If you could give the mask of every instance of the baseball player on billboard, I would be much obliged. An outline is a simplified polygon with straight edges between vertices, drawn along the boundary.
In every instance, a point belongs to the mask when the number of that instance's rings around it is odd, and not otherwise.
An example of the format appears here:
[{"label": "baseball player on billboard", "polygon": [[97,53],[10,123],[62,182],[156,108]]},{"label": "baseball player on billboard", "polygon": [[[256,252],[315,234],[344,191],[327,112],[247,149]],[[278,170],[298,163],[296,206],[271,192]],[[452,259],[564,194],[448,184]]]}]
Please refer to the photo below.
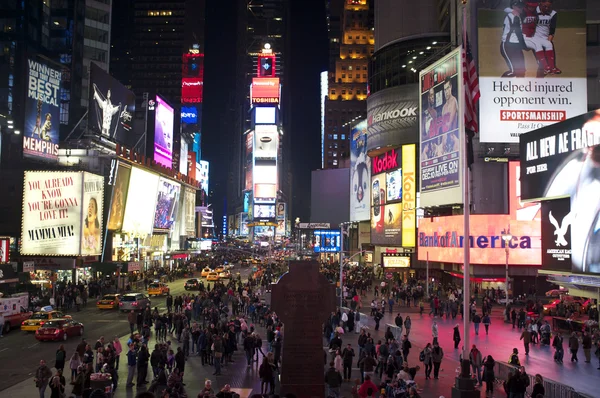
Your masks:
[{"label": "baseball player on billboard", "polygon": [[536,53],[536,57],[542,64],[545,74],[560,74],[563,72],[558,68],[556,67],[555,52],[553,42],[556,30],[557,20],[557,12],[553,8],[553,0],[542,0],[536,9],[537,15],[537,23],[534,38],[538,46]]},{"label": "baseball player on billboard", "polygon": [[501,53],[507,64],[509,70],[502,74],[502,78],[524,77],[526,71],[523,51],[528,49],[524,38],[522,24],[522,17],[525,6],[522,0],[511,0],[510,5],[510,9],[506,9],[508,13],[504,19],[502,37],[500,49]]}]

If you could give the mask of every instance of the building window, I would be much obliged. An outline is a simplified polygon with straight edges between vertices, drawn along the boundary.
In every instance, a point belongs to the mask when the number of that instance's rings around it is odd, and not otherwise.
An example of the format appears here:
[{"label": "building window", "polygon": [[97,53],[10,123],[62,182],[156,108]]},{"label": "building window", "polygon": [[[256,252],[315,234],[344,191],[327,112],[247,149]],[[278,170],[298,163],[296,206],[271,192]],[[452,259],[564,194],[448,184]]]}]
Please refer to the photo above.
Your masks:
[{"label": "building window", "polygon": [[346,70],[346,66],[342,66],[341,68],[342,70]]},{"label": "building window", "polygon": [[333,153],[333,157],[337,157],[338,154],[337,151],[334,151]]},{"label": "building window", "polygon": [[348,70],[351,70],[349,71],[353,70],[353,68],[350,64],[350,66],[348,66]]},{"label": "building window", "polygon": [[356,74],[356,78],[360,78],[360,74]]},{"label": "building window", "polygon": [[338,161],[337,160],[333,160],[332,164],[333,166],[337,166],[338,165]]},{"label": "building window", "polygon": [[331,92],[332,95],[335,95],[336,94],[336,90],[334,89],[332,89]]},{"label": "building window", "polygon": [[346,78],[346,74],[344,72],[342,75],[342,78]]},{"label": "building window", "polygon": [[341,140],[345,140],[346,139],[346,135],[345,134],[341,134]]},{"label": "building window", "polygon": [[351,40],[352,40],[352,36],[348,36],[348,39]]},{"label": "building window", "polygon": [[367,78],[367,74],[363,74],[363,78],[367,79],[365,78]]},{"label": "building window", "polygon": [[333,136],[332,134],[328,134],[327,137],[330,141],[331,140]]},{"label": "building window", "polygon": [[333,134],[333,140],[337,140],[338,138],[338,134]]},{"label": "building window", "polygon": [[346,94],[346,90],[342,90],[342,95],[345,95]]}]

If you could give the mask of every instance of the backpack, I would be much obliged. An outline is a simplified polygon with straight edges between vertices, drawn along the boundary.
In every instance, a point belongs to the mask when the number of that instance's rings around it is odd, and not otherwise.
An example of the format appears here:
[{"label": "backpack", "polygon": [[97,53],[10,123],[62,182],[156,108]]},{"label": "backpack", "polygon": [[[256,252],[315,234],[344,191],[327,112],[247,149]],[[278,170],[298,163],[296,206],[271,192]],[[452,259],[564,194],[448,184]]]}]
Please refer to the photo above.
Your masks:
[{"label": "backpack", "polygon": [[419,360],[420,362],[424,362],[425,358],[425,354],[424,351],[421,351],[419,355]]}]

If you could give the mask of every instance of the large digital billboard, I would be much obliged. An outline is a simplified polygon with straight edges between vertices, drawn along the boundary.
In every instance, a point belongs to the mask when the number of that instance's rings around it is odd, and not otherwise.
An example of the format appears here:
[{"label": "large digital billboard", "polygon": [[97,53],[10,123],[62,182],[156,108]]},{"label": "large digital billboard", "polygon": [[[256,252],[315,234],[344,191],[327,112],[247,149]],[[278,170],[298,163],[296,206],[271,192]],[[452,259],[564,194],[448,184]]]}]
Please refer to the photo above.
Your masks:
[{"label": "large digital billboard", "polygon": [[202,160],[197,164],[196,180],[200,182],[202,191],[203,189],[208,198],[209,190],[209,162]]},{"label": "large digital billboard", "polygon": [[20,251],[22,255],[66,256],[93,255],[101,255],[101,242],[103,214],[104,177],[85,172],[52,172],[26,171],[24,178],[23,203],[23,215]]},{"label": "large digital billboard", "polygon": [[185,226],[186,234],[189,236],[194,236],[195,230],[195,214],[196,194],[195,190],[190,188],[184,187],[184,206]]},{"label": "large digital billboard", "polygon": [[275,219],[276,215],[275,214],[275,204],[254,204],[253,211],[253,216],[255,220],[266,219]]},{"label": "large digital billboard", "polygon": [[181,121],[186,124],[197,124],[200,119],[201,121],[202,105],[200,104],[196,105],[184,106],[181,107]]},{"label": "large digital billboard", "polygon": [[350,152],[350,190],[350,221],[361,221],[368,220],[370,216],[371,184],[371,160],[367,155],[367,122],[364,120],[354,126],[351,131]]},{"label": "large digital billboard", "polygon": [[108,230],[116,231],[120,230],[122,226],[126,203],[128,190],[129,181],[131,173],[131,166],[120,162],[118,162],[117,173],[114,179],[112,191],[112,195],[107,226]]},{"label": "large digital billboard", "polygon": [[416,166],[416,144],[411,144],[402,146],[402,160],[401,164],[402,168],[402,243],[403,247],[415,247],[416,243]]},{"label": "large digital billboard", "polygon": [[203,78],[190,77],[192,78],[182,78],[181,103],[203,103]]},{"label": "large digital billboard", "polygon": [[545,201],[541,203],[542,224],[542,264],[544,269],[560,271],[571,271],[572,266],[571,257],[571,211],[569,198],[565,198],[555,200]]},{"label": "large digital billboard", "polygon": [[276,124],[276,106],[254,106],[255,112],[255,124]]},{"label": "large digital billboard", "polygon": [[179,168],[179,172],[184,175],[188,175],[188,159],[189,147],[188,143],[183,136],[180,139],[180,147]]},{"label": "large digital billboard", "polygon": [[341,248],[341,232],[338,230],[315,230],[313,234],[314,234],[314,253],[335,253],[340,252]]},{"label": "large digital billboard", "polygon": [[89,105],[88,114],[88,127],[103,137],[125,144],[135,144],[131,139],[130,132],[133,128],[135,109],[135,95],[122,84],[107,73],[95,63],[91,61],[90,68]]},{"label": "large digital billboard", "polygon": [[420,194],[421,206],[425,207],[447,205],[462,203],[462,181],[461,170],[464,139],[463,128],[463,112],[460,107],[462,90],[461,56],[460,47],[442,59],[420,73],[420,186]]},{"label": "large digital billboard", "polygon": [[258,57],[258,76],[263,77],[275,77],[276,73],[276,59],[275,55],[263,55],[261,53]]},{"label": "large digital billboard", "polygon": [[28,81],[25,105],[25,114],[23,138],[23,155],[29,157],[44,158],[52,160],[58,160],[60,116],[60,89],[62,74],[60,70],[50,67],[47,63],[28,58]]},{"label": "large digital billboard", "polygon": [[278,147],[279,143],[277,125],[256,125],[254,133],[255,142],[254,145],[254,159],[277,159]]},{"label": "large digital billboard", "polygon": [[174,111],[172,107],[166,103],[164,99],[156,95],[155,122],[154,145],[154,160],[158,163],[168,168],[172,168],[173,152],[174,118]]},{"label": "large digital billboard", "polygon": [[277,196],[277,166],[272,162],[265,165],[258,163],[254,166],[253,180],[254,182],[254,196],[255,200],[267,200],[274,201]]},{"label": "large digital billboard", "polygon": [[[480,141],[492,143],[517,143],[521,134],[587,112],[586,27],[585,5],[583,10],[575,10],[577,2],[555,10],[552,1],[528,1],[524,3],[517,3],[510,9],[504,9],[505,3],[500,4],[496,10],[479,9],[478,21],[480,109]],[[560,2],[564,5],[572,2]]]},{"label": "large digital billboard", "polygon": [[373,218],[371,222],[371,244],[382,245],[401,245],[402,219],[402,203],[390,203],[379,206],[379,209],[373,206]]},{"label": "large digital billboard", "polygon": [[263,78],[252,78],[251,95],[251,100],[252,104],[279,104],[280,84],[279,78]]},{"label": "large digital billboard", "polygon": [[128,233],[143,235],[150,235],[153,231],[155,209],[159,179],[158,174],[151,173],[139,168],[133,167],[131,172],[123,223],[121,230]]},{"label": "large digital billboard", "polygon": [[156,201],[156,210],[154,216],[154,229],[170,230],[176,221],[178,208],[181,185],[170,180],[160,177],[158,184],[158,193]]}]

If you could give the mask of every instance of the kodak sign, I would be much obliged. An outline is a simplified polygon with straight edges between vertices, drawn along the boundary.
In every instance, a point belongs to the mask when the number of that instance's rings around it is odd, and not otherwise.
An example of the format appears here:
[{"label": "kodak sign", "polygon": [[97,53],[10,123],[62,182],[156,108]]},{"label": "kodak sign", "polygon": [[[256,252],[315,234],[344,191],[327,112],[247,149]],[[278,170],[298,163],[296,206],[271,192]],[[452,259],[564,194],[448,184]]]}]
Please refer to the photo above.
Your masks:
[{"label": "kodak sign", "polygon": [[416,144],[402,146],[402,235],[402,247],[415,247],[416,241],[416,184],[415,179],[416,169]]},{"label": "kodak sign", "polygon": [[372,174],[375,175],[384,172],[396,169],[399,167],[398,162],[398,153],[396,149],[393,149],[378,157],[372,159]]}]

